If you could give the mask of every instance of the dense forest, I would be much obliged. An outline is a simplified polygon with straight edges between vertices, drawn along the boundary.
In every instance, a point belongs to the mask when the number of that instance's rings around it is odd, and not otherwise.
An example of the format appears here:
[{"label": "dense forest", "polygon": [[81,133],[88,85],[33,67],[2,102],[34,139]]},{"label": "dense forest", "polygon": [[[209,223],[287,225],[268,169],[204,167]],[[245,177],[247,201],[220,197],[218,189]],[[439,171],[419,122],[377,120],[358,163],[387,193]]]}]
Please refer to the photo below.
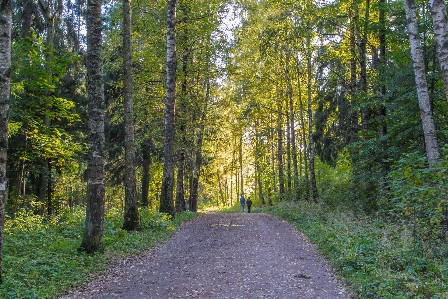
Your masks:
[{"label": "dense forest", "polygon": [[1,242],[5,223],[23,215],[37,215],[48,219],[81,207],[85,212],[84,238],[79,240],[80,250],[94,252],[103,250],[103,221],[105,210],[118,209],[123,212],[123,230],[140,230],[139,209],[155,210],[172,216],[206,207],[225,207],[234,205],[242,193],[250,197],[256,206],[271,206],[287,200],[347,210],[408,228],[417,247],[426,255],[447,258],[446,239],[448,232],[448,123],[448,18],[444,1],[338,0],[331,1],[229,0],[106,1],[96,0],[0,0],[0,208]]}]

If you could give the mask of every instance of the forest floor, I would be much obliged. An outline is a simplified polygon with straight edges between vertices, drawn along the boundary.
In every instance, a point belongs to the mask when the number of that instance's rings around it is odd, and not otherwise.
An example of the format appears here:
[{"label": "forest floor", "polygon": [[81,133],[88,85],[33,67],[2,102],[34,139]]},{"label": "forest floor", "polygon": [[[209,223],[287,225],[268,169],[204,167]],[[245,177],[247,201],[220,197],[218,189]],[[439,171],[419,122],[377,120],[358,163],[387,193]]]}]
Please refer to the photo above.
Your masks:
[{"label": "forest floor", "polygon": [[104,274],[95,278],[91,282],[60,297],[65,299],[94,298],[207,298],[214,299],[223,298],[242,299],[263,298],[267,299],[282,298],[342,299],[351,297],[341,283],[337,281],[331,268],[302,234],[287,222],[270,215],[251,213],[237,213],[229,214],[209,213],[184,223],[169,241],[139,255],[117,262],[113,268]]}]

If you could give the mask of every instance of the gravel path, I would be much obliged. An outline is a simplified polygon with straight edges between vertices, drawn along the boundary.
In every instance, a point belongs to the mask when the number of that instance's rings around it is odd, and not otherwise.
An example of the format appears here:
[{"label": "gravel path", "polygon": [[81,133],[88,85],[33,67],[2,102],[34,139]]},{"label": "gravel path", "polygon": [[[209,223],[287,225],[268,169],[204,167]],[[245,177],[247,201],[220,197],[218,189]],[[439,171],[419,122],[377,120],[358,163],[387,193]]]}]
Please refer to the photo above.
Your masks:
[{"label": "gravel path", "polygon": [[216,299],[220,298],[243,299],[261,298],[265,299],[312,298],[333,299],[350,297],[341,284],[337,282],[331,269],[304,236],[288,223],[273,216],[262,214],[216,214],[212,213],[201,216],[185,223],[181,227],[169,241],[143,254],[123,261],[110,271],[92,281],[85,286],[61,297],[66,299],[91,298],[205,298]]}]

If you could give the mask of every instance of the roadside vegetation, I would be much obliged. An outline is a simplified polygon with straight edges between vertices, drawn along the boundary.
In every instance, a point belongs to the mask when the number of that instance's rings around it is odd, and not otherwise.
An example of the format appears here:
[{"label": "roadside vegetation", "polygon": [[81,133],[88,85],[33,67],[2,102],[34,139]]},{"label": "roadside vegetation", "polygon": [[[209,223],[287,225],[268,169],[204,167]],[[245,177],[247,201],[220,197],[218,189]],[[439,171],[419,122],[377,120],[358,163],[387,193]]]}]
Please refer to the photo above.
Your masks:
[{"label": "roadside vegetation", "polygon": [[90,255],[77,250],[81,243],[84,226],[85,209],[78,208],[47,220],[41,216],[22,213],[15,218],[7,221],[5,226],[4,261],[4,282],[0,287],[0,297],[9,299],[16,298],[51,298],[66,291],[70,288],[84,284],[88,279],[105,271],[118,259],[137,254],[155,245],[168,239],[182,222],[196,216],[196,213],[186,212],[176,216],[174,220],[163,214],[145,209],[140,211],[141,231],[128,232],[122,229],[123,214],[118,209],[111,209],[106,214],[104,225],[104,254],[99,253]]}]

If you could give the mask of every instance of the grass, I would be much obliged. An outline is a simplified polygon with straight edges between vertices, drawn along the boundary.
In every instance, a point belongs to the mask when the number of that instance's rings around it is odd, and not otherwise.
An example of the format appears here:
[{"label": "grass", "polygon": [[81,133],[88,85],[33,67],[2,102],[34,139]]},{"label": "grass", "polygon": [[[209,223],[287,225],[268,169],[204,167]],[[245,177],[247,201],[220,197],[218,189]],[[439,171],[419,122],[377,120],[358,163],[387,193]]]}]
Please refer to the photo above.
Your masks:
[{"label": "grass", "polygon": [[48,220],[36,215],[19,215],[16,219],[8,220],[5,225],[3,256],[3,283],[0,287],[0,298],[51,298],[63,293],[71,288],[85,283],[88,279],[105,271],[114,259],[139,253],[169,238],[182,221],[195,217],[195,213],[186,212],[178,216],[173,220],[165,215],[156,212],[145,210],[140,211],[142,232],[129,232],[121,230],[123,214],[117,210],[108,210],[104,224],[104,254],[89,255],[76,251],[81,243],[84,225],[84,209],[78,209]]},{"label": "grass", "polygon": [[271,207],[261,209],[257,211],[276,215],[292,223],[314,243],[318,249],[335,268],[339,276],[348,286],[349,290],[354,294],[353,298],[364,298],[386,299],[397,298],[430,298],[435,299],[448,298],[448,247],[446,243],[433,243],[429,246],[429,241],[418,242],[413,238],[412,233],[403,223],[389,223],[383,218],[361,215],[355,215],[348,210],[331,210],[324,205],[316,204],[284,202]]}]

